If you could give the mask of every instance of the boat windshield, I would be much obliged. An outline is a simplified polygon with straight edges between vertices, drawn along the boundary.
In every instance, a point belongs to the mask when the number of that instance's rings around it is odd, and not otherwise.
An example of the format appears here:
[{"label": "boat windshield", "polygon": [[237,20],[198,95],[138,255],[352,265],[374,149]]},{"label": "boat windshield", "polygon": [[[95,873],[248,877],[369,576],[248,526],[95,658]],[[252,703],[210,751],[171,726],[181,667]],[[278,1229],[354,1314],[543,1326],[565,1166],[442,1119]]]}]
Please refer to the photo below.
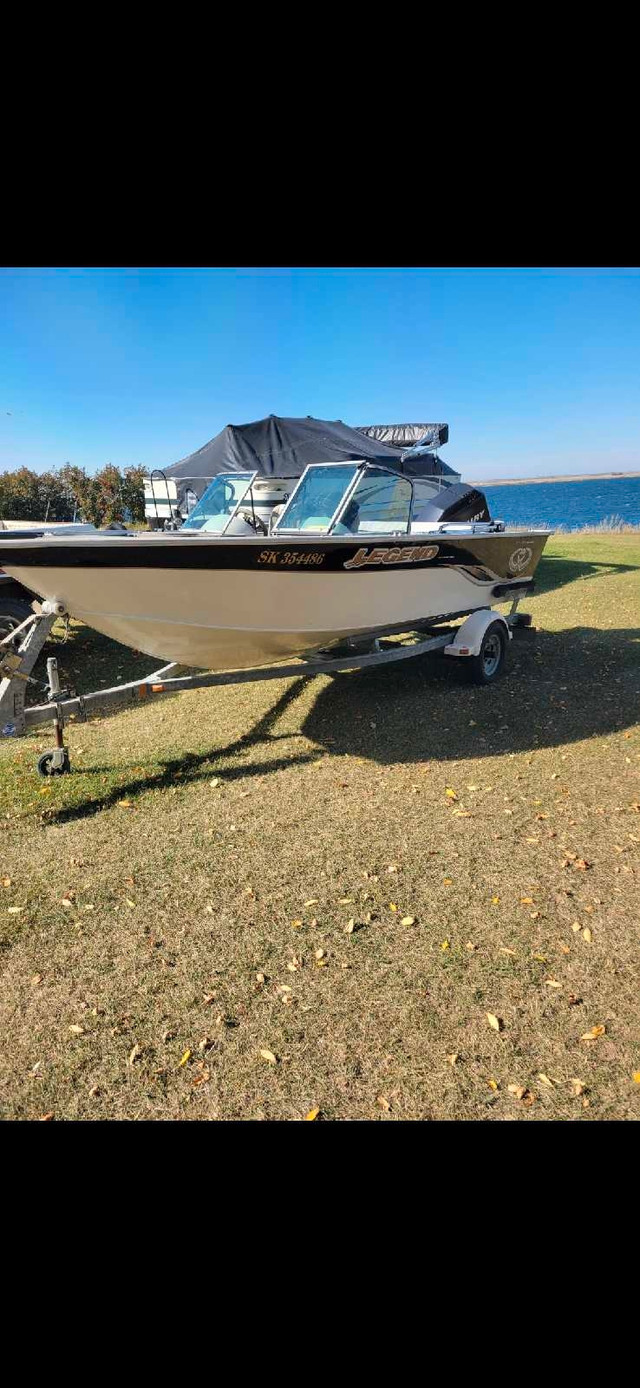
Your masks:
[{"label": "boat windshield", "polygon": [[210,533],[222,533],[226,527],[245,496],[257,474],[257,472],[236,472],[218,475],[210,484],[182,526],[182,530],[201,530]]},{"label": "boat windshield", "polygon": [[308,531],[339,535],[354,534],[400,534],[408,532],[412,501],[412,482],[386,468],[360,464],[321,464],[309,466],[275,527],[279,531]]},{"label": "boat windshield", "polygon": [[412,485],[409,480],[386,469],[368,466],[361,471],[357,483],[340,512],[333,528],[335,534],[395,534],[408,532],[412,500]]},{"label": "boat windshield", "polygon": [[351,485],[358,470],[358,464],[323,464],[311,465],[307,468],[274,528],[278,531],[304,531],[327,532],[347,490]]}]

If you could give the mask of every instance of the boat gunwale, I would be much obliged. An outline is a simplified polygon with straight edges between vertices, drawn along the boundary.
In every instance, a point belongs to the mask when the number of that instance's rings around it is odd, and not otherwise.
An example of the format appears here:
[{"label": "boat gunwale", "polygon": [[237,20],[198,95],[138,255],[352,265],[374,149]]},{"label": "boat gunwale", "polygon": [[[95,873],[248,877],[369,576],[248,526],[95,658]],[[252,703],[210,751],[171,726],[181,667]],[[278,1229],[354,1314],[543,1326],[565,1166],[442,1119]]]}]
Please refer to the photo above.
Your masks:
[{"label": "boat gunwale", "polygon": [[[289,548],[295,545],[316,547],[320,544],[340,547],[383,542],[389,545],[424,544],[428,541],[465,539],[469,538],[484,539],[530,536],[544,536],[548,538],[556,532],[550,527],[522,527],[480,530],[476,528],[479,524],[490,526],[491,522],[457,522],[449,521],[440,523],[441,527],[460,526],[458,531],[440,528],[418,534],[373,532],[338,535],[321,532],[293,532],[263,536],[206,534],[200,531],[188,535],[179,531],[159,534],[155,533],[133,532],[126,536],[108,535],[41,536],[6,541],[10,553],[18,553],[22,548],[53,549],[65,549],[69,547],[130,547],[132,542],[157,547],[207,543],[212,546],[253,547],[271,546]],[[5,541],[0,534],[0,558],[5,548]]]}]

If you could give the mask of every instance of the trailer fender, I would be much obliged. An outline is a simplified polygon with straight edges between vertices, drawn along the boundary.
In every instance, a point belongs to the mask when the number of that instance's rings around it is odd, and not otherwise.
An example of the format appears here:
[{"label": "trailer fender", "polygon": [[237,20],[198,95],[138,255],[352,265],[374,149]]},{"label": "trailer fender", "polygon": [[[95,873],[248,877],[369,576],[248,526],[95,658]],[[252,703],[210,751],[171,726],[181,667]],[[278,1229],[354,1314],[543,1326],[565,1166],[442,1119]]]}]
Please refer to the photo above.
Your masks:
[{"label": "trailer fender", "polygon": [[456,634],[454,641],[443,649],[445,655],[465,658],[479,655],[482,644],[483,638],[488,627],[497,621],[503,624],[508,640],[512,640],[512,632],[509,624],[504,616],[491,609],[476,610],[463,622]]}]

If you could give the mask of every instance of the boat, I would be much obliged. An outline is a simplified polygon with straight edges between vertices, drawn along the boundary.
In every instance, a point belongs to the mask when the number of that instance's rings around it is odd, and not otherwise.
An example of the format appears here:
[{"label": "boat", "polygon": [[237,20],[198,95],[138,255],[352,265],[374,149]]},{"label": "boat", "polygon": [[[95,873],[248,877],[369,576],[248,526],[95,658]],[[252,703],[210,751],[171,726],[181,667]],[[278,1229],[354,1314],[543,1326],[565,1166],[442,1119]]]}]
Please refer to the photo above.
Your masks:
[{"label": "boat", "polygon": [[[19,625],[30,614],[33,595],[0,568],[0,640]],[[97,533],[96,527],[92,523],[69,522],[52,522],[16,521],[0,518],[0,532],[5,531],[11,539],[23,538],[32,539],[45,534],[78,534]]]},{"label": "boat", "polygon": [[[0,533],[0,564],[18,583],[107,636],[151,656],[204,671],[243,670],[390,634],[451,621],[529,591],[550,529],[510,528],[491,518],[484,494],[442,464],[436,452],[440,442],[426,431],[404,448],[344,426],[332,450],[331,423],[318,421],[325,429],[325,443],[315,441],[316,459],[294,458],[285,438],[282,449],[287,465],[254,448],[251,467],[221,466],[179,529],[142,533],[10,538]],[[288,480],[289,490],[265,519],[256,503],[261,480]],[[345,453],[343,431],[354,435]]]}]

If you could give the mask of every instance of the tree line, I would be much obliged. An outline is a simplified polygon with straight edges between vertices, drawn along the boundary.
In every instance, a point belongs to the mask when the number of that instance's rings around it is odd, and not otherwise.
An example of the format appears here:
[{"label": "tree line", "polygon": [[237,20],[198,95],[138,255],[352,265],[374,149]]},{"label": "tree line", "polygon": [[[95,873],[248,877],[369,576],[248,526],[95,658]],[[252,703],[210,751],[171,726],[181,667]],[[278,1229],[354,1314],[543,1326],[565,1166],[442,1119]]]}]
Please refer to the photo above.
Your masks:
[{"label": "tree line", "polygon": [[109,463],[91,476],[81,467],[66,464],[59,469],[37,474],[26,467],[0,474],[0,518],[9,520],[58,521],[82,520],[100,527],[115,522],[145,522],[143,480],[147,472],[141,466],[131,466],[122,470]]}]

